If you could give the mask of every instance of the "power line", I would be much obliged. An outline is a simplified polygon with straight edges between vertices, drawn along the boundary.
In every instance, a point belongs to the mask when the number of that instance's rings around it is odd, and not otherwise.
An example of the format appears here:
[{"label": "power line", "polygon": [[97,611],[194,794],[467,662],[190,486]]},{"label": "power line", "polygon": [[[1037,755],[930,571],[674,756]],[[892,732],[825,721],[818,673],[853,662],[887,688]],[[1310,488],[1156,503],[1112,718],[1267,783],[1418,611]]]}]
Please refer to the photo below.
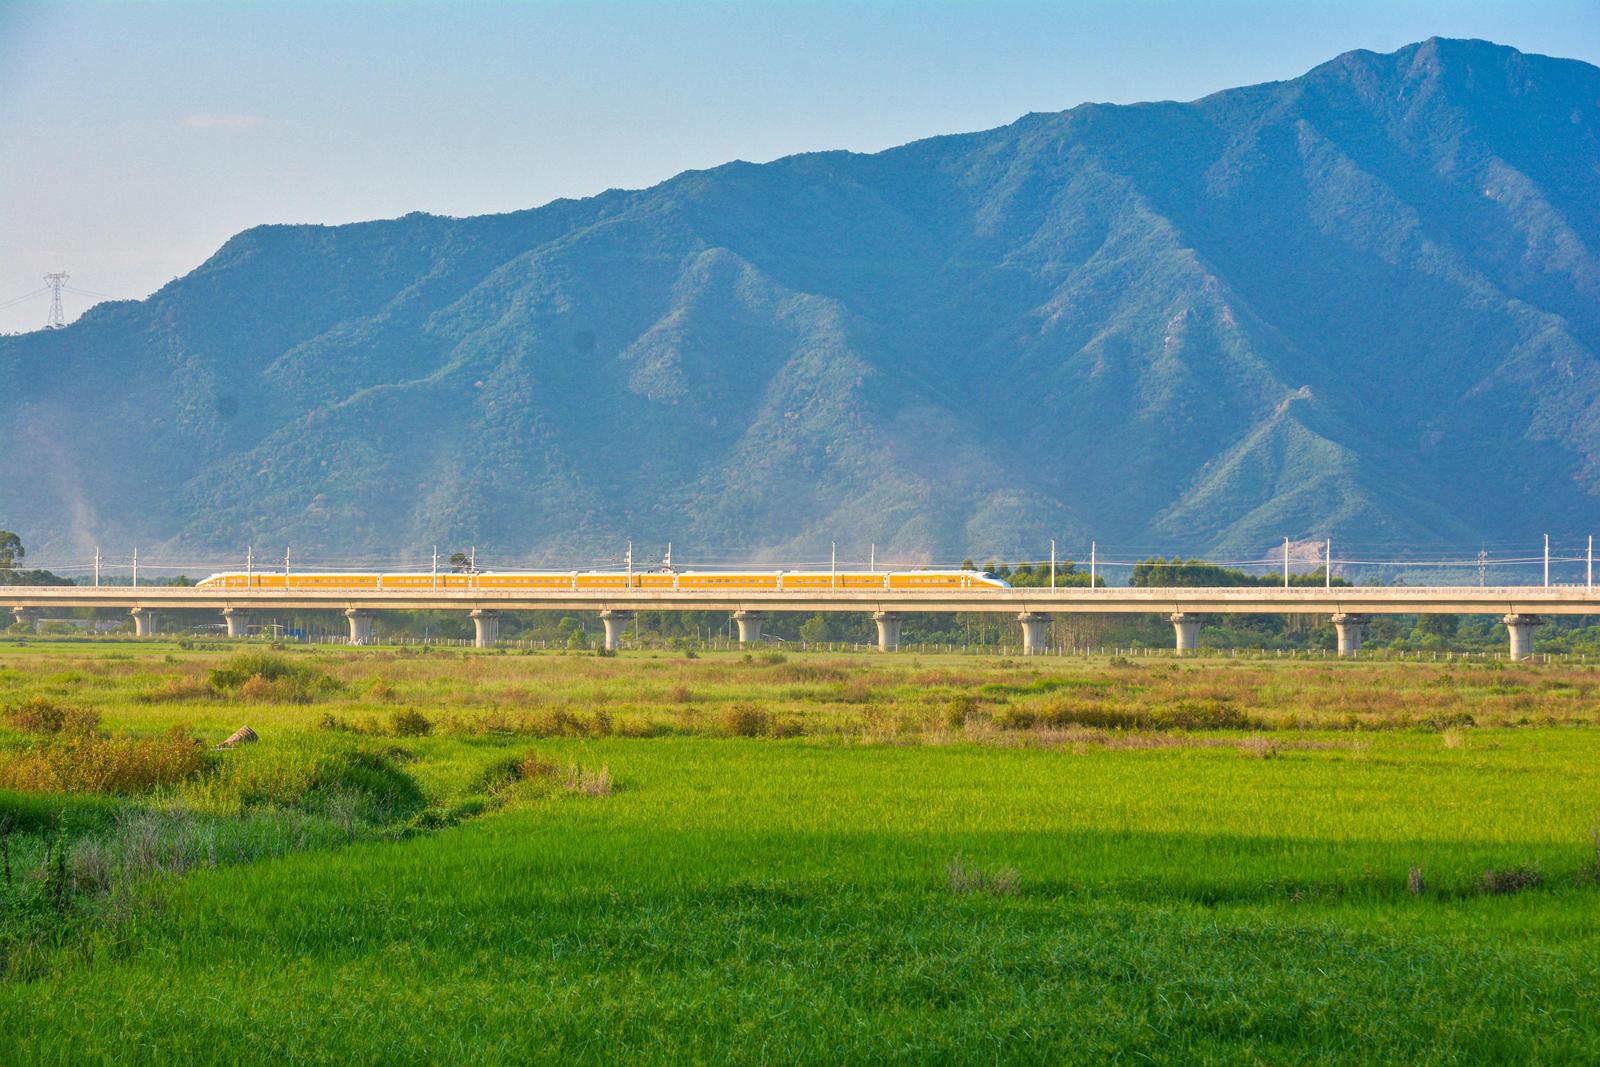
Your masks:
[{"label": "power line", "polygon": [[36,298],[50,291],[48,287],[42,287],[31,292],[0,302],[0,309],[6,309]]},{"label": "power line", "polygon": [[71,293],[98,299],[113,300],[117,300],[124,299],[110,294],[106,294],[73,286],[64,286],[64,290]]}]

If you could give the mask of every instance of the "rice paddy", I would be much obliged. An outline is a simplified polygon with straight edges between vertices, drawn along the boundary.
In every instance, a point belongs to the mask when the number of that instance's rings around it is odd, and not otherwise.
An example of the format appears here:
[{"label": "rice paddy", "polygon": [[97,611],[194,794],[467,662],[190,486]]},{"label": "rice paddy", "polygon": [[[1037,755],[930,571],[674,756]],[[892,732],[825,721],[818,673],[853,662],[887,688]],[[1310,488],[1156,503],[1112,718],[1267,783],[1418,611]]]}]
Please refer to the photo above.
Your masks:
[{"label": "rice paddy", "polygon": [[[0,921],[0,1040],[13,1062],[865,1061],[1600,1062],[1600,673],[1582,665],[1139,659],[1037,661],[968,656],[635,653],[619,656],[281,649],[36,641],[0,643],[0,803],[9,867]],[[213,747],[247,724],[261,740],[220,752]]]}]

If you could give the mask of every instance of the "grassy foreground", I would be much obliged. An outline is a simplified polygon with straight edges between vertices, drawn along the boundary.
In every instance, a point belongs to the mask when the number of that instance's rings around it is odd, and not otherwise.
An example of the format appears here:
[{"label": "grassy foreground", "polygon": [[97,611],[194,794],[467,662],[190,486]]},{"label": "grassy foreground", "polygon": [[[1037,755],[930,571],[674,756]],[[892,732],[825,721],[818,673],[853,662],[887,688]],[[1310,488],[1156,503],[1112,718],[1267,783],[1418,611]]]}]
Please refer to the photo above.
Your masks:
[{"label": "grassy foreground", "polygon": [[[0,1038],[9,1062],[162,1061],[1062,1061],[1600,1062],[1600,750],[1592,670],[1452,665],[1034,662],[896,657],[680,658],[313,653],[242,660],[234,649],[0,643],[0,781],[16,874],[7,890]],[[234,752],[188,754],[248,723],[263,740]],[[96,722],[50,731],[49,708]]]}]

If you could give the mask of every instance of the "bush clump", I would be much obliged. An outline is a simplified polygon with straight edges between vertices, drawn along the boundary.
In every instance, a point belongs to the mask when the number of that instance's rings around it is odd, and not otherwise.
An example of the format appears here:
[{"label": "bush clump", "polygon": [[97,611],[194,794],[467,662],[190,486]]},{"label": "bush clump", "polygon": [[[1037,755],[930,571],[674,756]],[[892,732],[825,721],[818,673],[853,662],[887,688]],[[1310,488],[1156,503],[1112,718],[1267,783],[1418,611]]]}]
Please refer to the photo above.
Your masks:
[{"label": "bush clump", "polygon": [[966,723],[978,710],[978,700],[970,694],[961,693],[954,696],[945,704],[943,712],[946,725],[953,729],[961,729]]},{"label": "bush clump", "polygon": [[139,738],[122,735],[107,738],[91,733],[59,733],[0,760],[0,786],[24,792],[123,794],[139,794],[196,777],[207,767],[207,752],[184,727],[174,727],[165,737]]},{"label": "bush clump", "polygon": [[724,709],[720,716],[720,726],[728,736],[753,737],[763,736],[770,732],[772,719],[769,713],[751,704],[737,704]]},{"label": "bush clump", "polygon": [[340,682],[308,664],[297,663],[285,656],[258,652],[236,655],[210,672],[209,683],[213,690],[257,702],[308,703],[340,690]]},{"label": "bush clump", "polygon": [[29,733],[52,735],[66,733],[93,733],[99,726],[99,714],[89,709],[59,704],[41,697],[33,697],[28,700],[8,705],[0,715],[7,724],[20,731]]},{"label": "bush clump", "polygon": [[390,717],[389,732],[395,736],[408,737],[429,736],[433,731],[433,722],[416,709],[407,708],[394,711]]}]

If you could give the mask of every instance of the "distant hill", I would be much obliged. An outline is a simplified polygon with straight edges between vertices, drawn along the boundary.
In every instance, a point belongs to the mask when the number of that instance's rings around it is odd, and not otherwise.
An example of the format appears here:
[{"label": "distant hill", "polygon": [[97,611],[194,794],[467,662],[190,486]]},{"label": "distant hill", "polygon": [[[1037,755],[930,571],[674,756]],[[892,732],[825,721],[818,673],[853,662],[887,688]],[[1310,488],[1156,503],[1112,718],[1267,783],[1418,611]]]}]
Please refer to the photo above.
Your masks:
[{"label": "distant hill", "polygon": [[0,339],[0,518],[40,556],[102,544],[203,552],[290,543],[304,559],[419,552],[433,543],[554,560],[673,540],[683,556],[825,558],[829,540],[902,558],[1037,554],[1050,536],[1192,552],[1254,552],[1286,535],[1375,544],[1457,544],[1594,526],[1600,466],[1600,68],[1479,42],[1435,39],[1386,55],[1352,51],[1294,80],[1226,91],[1195,102],[1084,106],[874,154],[820,153],[682,174],[660,185],[501,216],[251,229],[145,301],[101,305],[67,329]]}]

